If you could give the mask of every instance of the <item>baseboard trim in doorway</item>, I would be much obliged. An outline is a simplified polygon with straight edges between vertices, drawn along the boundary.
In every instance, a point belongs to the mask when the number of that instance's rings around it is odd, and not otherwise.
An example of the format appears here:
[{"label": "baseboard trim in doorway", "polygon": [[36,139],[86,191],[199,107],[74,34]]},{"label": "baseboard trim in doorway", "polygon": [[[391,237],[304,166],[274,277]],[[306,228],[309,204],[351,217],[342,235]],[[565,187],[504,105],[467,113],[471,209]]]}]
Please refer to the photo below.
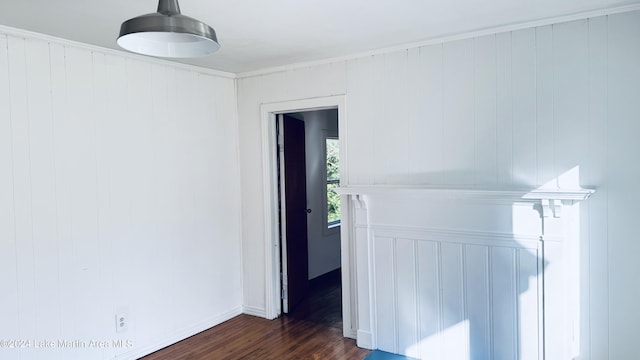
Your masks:
[{"label": "baseboard trim in doorway", "polygon": [[242,313],[245,314],[259,317],[263,318],[267,318],[266,315],[266,309],[253,306],[249,306],[245,305],[242,308]]}]

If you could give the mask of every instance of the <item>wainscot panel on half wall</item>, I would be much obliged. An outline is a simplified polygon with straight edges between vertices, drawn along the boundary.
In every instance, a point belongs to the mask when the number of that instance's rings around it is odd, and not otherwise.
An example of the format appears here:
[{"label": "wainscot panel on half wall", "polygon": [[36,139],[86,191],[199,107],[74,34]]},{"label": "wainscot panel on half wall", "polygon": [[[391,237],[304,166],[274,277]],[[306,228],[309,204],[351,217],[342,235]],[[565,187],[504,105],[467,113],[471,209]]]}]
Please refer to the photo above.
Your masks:
[{"label": "wainscot panel on half wall", "polygon": [[571,336],[579,322],[578,309],[579,287],[575,285],[575,274],[579,265],[575,256],[578,242],[579,207],[574,198],[586,199],[592,191],[577,189],[576,194],[540,193],[536,188],[529,191],[464,190],[460,189],[384,187],[340,187],[340,193],[350,198],[354,216],[358,313],[358,344],[421,359],[567,359],[576,357],[579,338]]}]

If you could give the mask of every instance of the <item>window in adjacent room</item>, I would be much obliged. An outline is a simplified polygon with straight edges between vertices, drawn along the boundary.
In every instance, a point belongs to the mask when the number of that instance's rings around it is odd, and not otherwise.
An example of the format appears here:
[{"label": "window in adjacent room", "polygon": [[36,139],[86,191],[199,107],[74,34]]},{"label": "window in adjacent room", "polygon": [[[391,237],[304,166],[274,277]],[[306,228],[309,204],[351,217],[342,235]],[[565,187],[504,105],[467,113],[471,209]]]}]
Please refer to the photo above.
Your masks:
[{"label": "window in adjacent room", "polygon": [[338,187],[340,183],[339,174],[339,140],[336,138],[326,138],[325,146],[326,174],[327,179],[326,184],[326,204],[325,202],[326,212],[325,210],[327,228],[332,228],[340,225],[340,196],[332,190]]}]

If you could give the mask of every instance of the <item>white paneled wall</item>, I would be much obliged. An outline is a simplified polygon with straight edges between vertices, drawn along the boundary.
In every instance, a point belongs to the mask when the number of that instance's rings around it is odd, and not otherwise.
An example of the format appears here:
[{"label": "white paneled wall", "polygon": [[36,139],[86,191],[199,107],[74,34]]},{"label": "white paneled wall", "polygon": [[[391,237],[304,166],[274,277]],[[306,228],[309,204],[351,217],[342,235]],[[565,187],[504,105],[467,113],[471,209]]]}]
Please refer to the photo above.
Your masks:
[{"label": "white paneled wall", "polygon": [[580,259],[581,271],[572,282],[579,284],[581,320],[579,354],[582,359],[632,359],[640,356],[632,335],[640,319],[635,303],[640,296],[640,280],[635,274],[640,245],[635,239],[635,215],[640,196],[640,167],[634,158],[640,151],[637,138],[640,133],[640,12],[635,11],[479,37],[244,78],[238,80],[243,203],[242,207],[245,293],[245,306],[261,312],[265,307],[262,171],[260,104],[278,101],[346,94],[346,106],[348,185],[396,185],[419,184],[454,186],[566,186],[589,185],[598,188],[598,193],[581,207]]},{"label": "white paneled wall", "polygon": [[[632,353],[630,345],[637,341],[630,330],[640,325],[640,312],[634,299],[640,299],[640,279],[637,275],[637,259],[636,254],[640,253],[640,244],[637,240],[637,207],[640,200],[640,172],[635,155],[640,153],[640,144],[638,137],[640,126],[640,63],[640,18],[637,13],[628,13],[619,15],[619,21],[609,21],[606,28],[608,41],[608,56],[607,103],[596,102],[596,106],[606,106],[608,113],[605,131],[607,138],[600,141],[605,142],[607,155],[606,162],[608,171],[604,174],[608,187],[608,222],[604,223],[598,217],[599,209],[593,208],[592,218],[599,222],[596,226],[597,231],[602,231],[603,227],[608,231],[609,277],[609,291],[611,295],[608,299],[609,318],[611,326],[608,338],[610,342],[610,358],[624,358],[632,354],[636,357],[640,356],[640,351],[635,346]],[[602,300],[591,304],[591,309],[602,308]],[[592,236],[591,243],[599,247],[598,238]],[[597,177],[601,174],[600,168],[594,168]],[[600,289],[594,288],[593,294]]]},{"label": "white paneled wall", "polygon": [[[235,87],[234,80],[188,69],[32,37],[0,34],[0,282],[0,338],[32,341],[22,349],[0,349],[1,359],[133,359],[199,332],[239,313],[242,305],[240,233],[240,197]],[[128,331],[116,333],[116,313],[128,313]],[[36,340],[55,341],[54,348],[35,348]],[[107,348],[91,347],[91,341],[107,341]],[[116,340],[124,340],[124,346],[116,346]],[[57,341],[72,341],[66,346]]]},{"label": "white paneled wall", "polygon": [[[357,264],[357,271],[367,273],[373,288],[371,306],[375,309],[371,321],[374,346],[380,349],[422,359],[542,359],[543,341],[546,347],[545,356],[550,359],[564,359],[569,352],[571,315],[565,316],[569,302],[555,300],[575,298],[562,284],[564,276],[571,263],[563,249],[572,242],[572,238],[563,236],[564,228],[556,219],[544,219],[554,224],[559,233],[549,231],[542,237],[543,221],[535,206],[521,202],[520,197],[474,199],[453,191],[434,191],[430,194],[407,188],[400,189],[351,188],[359,195],[355,209],[356,226],[356,253],[364,254],[365,262]],[[370,294],[358,282],[358,303],[366,303]],[[545,298],[554,299],[554,304],[545,302],[550,315],[543,317],[543,302]],[[554,259],[553,270],[549,272],[545,258]],[[508,225],[526,221],[528,227]],[[573,212],[567,211],[563,216],[570,221]],[[412,208],[412,214],[405,212],[404,208]],[[359,320],[368,316],[359,312]],[[507,221],[490,221],[503,218]],[[545,333],[545,328],[554,329]]]},{"label": "white paneled wall", "polygon": [[543,277],[537,277],[540,255],[533,240],[531,249],[515,242],[507,247],[503,241],[490,244],[471,238],[465,243],[452,241],[430,240],[438,237],[428,234],[422,238],[374,237],[378,335],[378,347],[384,350],[424,359],[539,359],[539,345],[541,330],[538,321],[540,295],[537,291]]}]

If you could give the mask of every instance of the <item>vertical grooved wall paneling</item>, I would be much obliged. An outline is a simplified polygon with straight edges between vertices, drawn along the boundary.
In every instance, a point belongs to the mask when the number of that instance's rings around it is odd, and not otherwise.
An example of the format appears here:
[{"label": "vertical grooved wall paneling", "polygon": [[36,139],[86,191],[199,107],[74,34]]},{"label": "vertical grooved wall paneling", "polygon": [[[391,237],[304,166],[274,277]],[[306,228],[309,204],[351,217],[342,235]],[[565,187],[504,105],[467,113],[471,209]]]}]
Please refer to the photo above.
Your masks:
[{"label": "vertical grooved wall paneling", "polygon": [[418,295],[416,289],[416,275],[415,250],[416,242],[411,240],[399,238],[395,240],[395,251],[397,294],[396,306],[397,312],[397,323],[398,351],[411,357],[415,357],[419,354],[415,345],[419,342],[418,333],[418,318],[417,309]]},{"label": "vertical grooved wall paneling", "polygon": [[[58,287],[59,265],[58,250],[57,226],[55,215],[56,193],[54,148],[50,66],[50,51],[48,43],[36,40],[28,40],[26,52],[28,95],[29,102],[35,105],[29,107],[30,148],[31,184],[32,199],[33,239],[34,243],[33,258],[37,259],[34,263],[34,276],[36,296],[37,335],[48,338],[61,338],[60,325],[62,314],[57,311],[49,311],[49,304],[55,304],[56,308],[60,303],[60,295]],[[38,349],[39,356],[51,356],[49,349]]]},{"label": "vertical grooved wall paneling", "polygon": [[536,140],[538,135],[536,131],[536,80],[535,29],[515,30],[511,35],[511,71],[512,117],[513,184],[535,186],[537,179]]},{"label": "vertical grooved wall paneling", "polygon": [[414,235],[410,238],[392,237],[387,229],[379,235],[374,224],[374,261],[378,347],[383,350],[418,358],[448,359],[473,357],[539,359],[540,342],[539,303],[542,277],[538,265],[540,258],[539,249],[516,242],[491,241],[469,238],[460,243],[453,240],[429,240],[434,236],[429,233]]},{"label": "vertical grooved wall paneling", "polygon": [[396,280],[394,249],[395,239],[384,237],[375,238],[374,249],[374,267],[376,270],[375,280],[376,312],[378,335],[378,348],[396,353],[402,350],[398,348],[397,339],[397,322],[396,291],[397,287]]},{"label": "vertical grooved wall paneling", "polygon": [[633,330],[640,322],[640,313],[637,309],[636,299],[640,298],[640,279],[637,275],[637,256],[640,252],[640,244],[637,240],[637,217],[640,200],[640,172],[636,158],[640,151],[640,143],[637,138],[640,133],[640,69],[638,65],[640,61],[640,12],[631,12],[608,16],[607,31],[608,46],[607,73],[608,82],[607,105],[608,122],[607,141],[607,156],[608,176],[606,181],[608,200],[608,246],[609,296],[608,300],[609,322],[609,351],[608,358],[640,358],[640,350],[637,346],[637,339],[633,334]]},{"label": "vertical grooved wall paneling", "polygon": [[442,85],[443,81],[442,46],[437,44],[432,46],[424,47],[409,52],[410,73],[408,94],[413,111],[409,114],[410,130],[408,141],[409,147],[409,179],[413,184],[434,183],[441,183],[444,151],[443,126],[443,102]]},{"label": "vertical grooved wall paneling", "polygon": [[475,144],[474,83],[474,39],[467,39],[443,44],[443,118],[447,120],[443,121],[443,183],[461,185],[474,185],[475,169],[475,161],[474,146],[460,146],[460,144]]},{"label": "vertical grooved wall paneling", "polygon": [[347,106],[347,123],[348,133],[351,138],[362,140],[354,143],[347,142],[349,160],[348,161],[351,174],[349,178],[353,183],[370,185],[374,183],[374,175],[377,168],[374,164],[375,159],[371,156],[374,151],[374,141],[366,141],[374,136],[372,123],[376,112],[375,107],[367,105],[373,103],[373,91],[375,87],[373,57],[366,57],[350,60],[347,64],[347,92],[360,95],[349,98],[349,106]]},{"label": "vertical grooved wall paneling", "polygon": [[463,257],[462,244],[454,243],[441,242],[441,285],[443,313],[442,332],[441,340],[443,353],[443,358],[467,358],[469,349],[468,336],[468,325],[465,314],[464,289]]},{"label": "vertical grooved wall paneling", "polygon": [[401,51],[384,55],[383,83],[384,95],[382,117],[377,128],[387,130],[380,132],[376,144],[383,145],[375,147],[380,150],[377,157],[384,173],[380,177],[380,184],[406,183],[409,169],[407,153],[408,153],[409,124],[408,61],[408,51]]},{"label": "vertical grooved wall paneling", "polygon": [[[53,152],[54,159],[56,193],[56,206],[55,210],[57,246],[57,254],[59,261],[57,270],[58,276],[59,304],[52,304],[52,311],[58,311],[61,316],[59,326],[61,335],[66,334],[77,336],[73,314],[75,309],[73,285],[74,281],[71,274],[74,262],[74,252],[70,242],[71,234],[71,218],[70,214],[71,190],[69,175],[70,171],[68,136],[69,128],[67,124],[67,78],[66,51],[65,46],[53,43],[49,45],[50,51],[51,85],[53,130],[52,134],[54,146]],[[72,357],[73,349],[63,347],[60,351],[63,357]]]},{"label": "vertical grooved wall paneling", "polygon": [[[264,278],[265,260],[265,247],[262,235],[264,231],[264,215],[261,209],[264,207],[264,197],[262,193],[262,156],[254,156],[261,153],[261,134],[262,128],[261,121],[260,106],[263,102],[263,78],[259,77],[245,79],[238,83],[238,92],[243,95],[238,98],[238,118],[255,118],[259,120],[257,124],[240,121],[238,125],[241,135],[238,140],[242,151],[240,151],[242,200],[241,205],[243,227],[242,232],[243,240],[242,249],[243,267],[243,304],[244,308],[257,309],[265,314],[265,282]],[[260,186],[252,186],[257,178]],[[248,227],[247,222],[256,225]]]},{"label": "vertical grooved wall paneling", "polygon": [[[217,324],[239,313],[242,305],[240,235],[240,197],[235,80],[171,66],[42,39],[0,34],[0,279],[4,283],[0,299],[0,338],[31,341],[31,345],[20,349],[2,349],[2,359],[72,359],[137,358]],[[127,313],[127,331],[116,333],[117,313]],[[35,347],[35,341],[55,341],[54,348]],[[108,341],[109,347],[90,346],[90,341]],[[78,340],[76,344],[62,345],[57,340]],[[114,346],[117,340],[130,341],[129,346]]]},{"label": "vertical grooved wall paneling", "polygon": [[492,312],[491,309],[492,305],[489,300],[489,292],[492,290],[489,284],[488,259],[488,251],[491,249],[485,246],[473,245],[468,245],[465,249],[465,267],[466,287],[467,319],[469,319],[469,333],[475,335],[470,338],[470,347],[473,351],[474,356],[481,358],[491,358],[491,351],[490,324],[489,317]]},{"label": "vertical grooved wall paneling", "polygon": [[373,81],[370,91],[370,97],[367,101],[367,104],[377,104],[372,109],[366,126],[370,128],[371,138],[362,137],[365,142],[371,142],[371,153],[367,154],[365,162],[366,166],[373,170],[373,185],[382,185],[387,184],[387,179],[392,175],[388,173],[388,166],[392,160],[388,153],[394,153],[396,150],[389,150],[386,146],[379,146],[386,143],[391,127],[387,126],[390,122],[385,119],[385,107],[388,106],[388,101],[385,97],[389,89],[385,88],[385,60],[386,54],[372,56],[371,70],[370,75]]},{"label": "vertical grooved wall paneling", "polygon": [[[9,36],[8,40],[10,99],[10,110],[13,164],[13,185],[15,218],[14,223],[15,230],[18,312],[19,323],[14,334],[20,338],[26,338],[37,332],[37,321],[35,277],[35,268],[33,232],[32,198],[31,181],[29,107],[26,54],[28,45],[26,39]],[[24,351],[27,357],[33,357],[35,351],[32,347]]]},{"label": "vertical grooved wall paneling", "polygon": [[[14,200],[14,183],[12,127],[11,116],[11,90],[9,66],[9,46],[8,38],[4,35],[0,35],[0,265],[0,279],[3,285],[3,290],[0,296],[0,318],[4,319],[4,326],[0,327],[0,337],[4,339],[11,338],[20,327],[18,287],[17,252],[15,219],[16,219]],[[18,349],[5,349],[5,354],[8,360],[19,359]]]},{"label": "vertical grooved wall paneling", "polygon": [[[99,304],[102,297],[97,267],[98,263],[97,191],[96,176],[97,167],[95,141],[95,117],[90,115],[94,110],[93,86],[92,82],[93,64],[91,52],[84,49],[65,47],[65,68],[66,98],[65,129],[59,141],[66,144],[66,151],[60,158],[61,162],[66,162],[66,179],[69,190],[69,237],[61,240],[67,243],[71,251],[71,264],[61,276],[69,282],[70,297],[72,298],[73,312],[63,315],[74,320],[73,329],[76,337],[101,337],[108,333],[105,328],[106,322],[100,320],[108,317],[95,310],[94,304]],[[96,357],[96,349],[84,348],[76,350],[85,358]]]},{"label": "vertical grooved wall paneling", "polygon": [[514,113],[513,100],[514,96],[512,83],[513,71],[512,39],[513,33],[496,34],[496,119],[497,125],[496,134],[497,164],[497,183],[503,185],[512,185],[514,181],[514,148],[514,136],[513,132],[514,126]]},{"label": "vertical grooved wall paneling", "polygon": [[441,345],[438,339],[431,336],[442,331],[442,315],[440,273],[440,262],[441,258],[439,250],[440,248],[438,243],[430,241],[421,241],[417,243],[417,263],[418,271],[417,275],[418,285],[419,330],[418,355],[432,355],[436,359],[441,358]]},{"label": "vertical grooved wall paneling", "polygon": [[[566,188],[584,183],[585,177],[580,172],[580,164],[584,164],[587,154],[588,126],[586,126],[588,117],[588,50],[587,43],[588,29],[586,20],[581,20],[568,23],[554,25],[553,38],[554,67],[552,72],[554,76],[554,98],[553,107],[554,111],[555,171],[559,187]],[[579,126],[575,124],[586,124]]]},{"label": "vertical grooved wall paneling", "polygon": [[538,168],[536,184],[543,184],[549,186],[557,186],[557,181],[554,177],[555,172],[554,159],[555,134],[554,133],[554,78],[553,63],[554,59],[553,36],[553,26],[544,26],[535,29],[536,65],[536,136],[536,167]]},{"label": "vertical grooved wall paneling", "polygon": [[[638,321],[633,300],[640,291],[640,284],[632,277],[635,252],[633,218],[640,193],[637,188],[640,171],[633,157],[636,152],[640,103],[638,99],[640,11],[634,11],[537,27],[350,59],[346,61],[238,79],[241,138],[244,249],[257,249],[245,255],[245,269],[247,303],[263,306],[264,280],[254,273],[263,266],[262,221],[261,150],[256,145],[261,127],[258,109],[261,103],[346,93],[347,137],[350,185],[438,185],[452,187],[476,186],[553,187],[595,186],[597,193],[580,206],[579,242],[567,245],[549,244],[550,250],[569,253],[580,265],[579,279],[566,283],[580,292],[580,303],[574,310],[580,312],[580,342],[572,355],[587,358],[631,358],[638,353],[630,334]],[[528,343],[517,346],[513,335],[529,335],[529,317],[514,321],[520,309],[513,300],[490,291],[488,301],[511,310],[490,313],[486,323],[490,343],[506,338],[501,349],[481,348],[493,358],[542,355]],[[505,249],[491,248],[487,254],[489,284],[531,289],[523,275],[503,271],[505,257],[520,263],[520,269],[529,269],[534,265],[524,250],[506,255]],[[427,303],[456,297],[448,292],[436,297],[422,280],[417,284],[419,317],[445,323],[455,312],[432,314],[424,309]],[[440,271],[433,281],[455,277],[447,262],[460,260],[450,248],[419,243],[418,254],[443,253]],[[427,349],[447,355],[439,342],[426,341],[419,344],[420,355]],[[474,249],[465,249],[466,262],[482,263]],[[554,274],[558,259],[546,259],[545,271]],[[563,316],[555,303],[549,303],[549,314]],[[473,306],[465,308],[469,317],[480,314]],[[427,266],[419,262],[417,272],[420,279]],[[421,340],[430,327],[420,322]],[[520,305],[534,301],[526,291]],[[556,348],[548,354],[567,354],[567,349]],[[552,295],[544,301],[564,302]],[[505,226],[524,226],[512,220],[509,225],[505,219]],[[550,284],[563,289],[562,283]],[[551,328],[546,336],[554,337]],[[480,344],[488,339],[476,339]]]},{"label": "vertical grooved wall paneling", "polygon": [[609,325],[608,280],[607,197],[608,189],[603,185],[607,183],[608,129],[607,113],[608,99],[608,84],[607,17],[589,19],[588,27],[589,71],[588,119],[589,117],[588,163],[582,170],[588,178],[587,183],[598,188],[597,194],[586,204],[581,204],[581,233],[588,236],[589,243],[581,242],[581,270],[584,274],[581,289],[581,298],[588,300],[581,308],[583,312],[582,318],[588,319],[591,315],[590,323],[583,323],[581,329],[581,353],[590,353],[593,359],[608,358]]},{"label": "vertical grooved wall paneling", "polygon": [[474,61],[474,104],[475,162],[474,184],[482,184],[495,185],[498,180],[498,158],[496,142],[497,138],[497,63],[496,36],[485,36],[474,39],[473,57]]},{"label": "vertical grooved wall paneling", "polygon": [[[553,37],[554,67],[554,92],[555,96],[554,109],[555,172],[558,180],[558,186],[565,188],[578,186],[587,182],[587,176],[584,167],[588,167],[589,135],[589,118],[588,114],[589,102],[589,77],[588,20],[580,20],[572,22],[554,25]],[[581,251],[581,246],[588,247],[590,235],[586,234],[579,243],[567,243],[565,248],[567,259],[573,263],[580,263],[579,255],[587,255]],[[566,286],[574,293],[581,292],[580,273],[575,273],[570,275],[577,280],[567,282]],[[583,305],[573,307],[571,316],[577,317]],[[571,346],[572,355],[579,350],[574,342]],[[589,214],[583,211],[583,217]],[[571,324],[575,328],[580,324]],[[574,328],[574,332],[581,331]]]}]

